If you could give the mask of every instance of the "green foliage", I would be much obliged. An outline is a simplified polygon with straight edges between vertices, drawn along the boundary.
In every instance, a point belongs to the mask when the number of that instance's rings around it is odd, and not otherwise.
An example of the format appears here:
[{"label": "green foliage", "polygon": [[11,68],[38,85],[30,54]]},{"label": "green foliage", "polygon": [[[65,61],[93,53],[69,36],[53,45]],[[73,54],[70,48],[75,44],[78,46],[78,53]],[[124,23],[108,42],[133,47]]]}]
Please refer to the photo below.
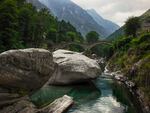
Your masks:
[{"label": "green foliage", "polygon": [[31,30],[32,20],[32,15],[33,15],[35,11],[31,4],[27,4],[21,7],[23,8],[20,8],[19,13],[19,19],[18,17],[19,21],[18,19],[19,25],[19,29],[20,35],[22,39],[22,42],[25,47],[27,47],[28,42],[32,40],[30,40],[31,36],[30,38],[31,34],[31,32],[32,28]]},{"label": "green foliage", "polygon": [[117,39],[113,42],[114,48],[115,46],[115,51],[120,53],[124,53],[119,55],[122,56],[124,55],[122,54],[126,54],[137,55],[137,58],[142,58],[142,56],[143,56],[149,52],[150,44],[150,34],[144,34],[146,35],[142,35],[137,38],[131,37],[124,37]]},{"label": "green foliage", "polygon": [[17,29],[18,27],[18,23],[17,19],[18,17],[17,2],[13,0],[7,0],[3,1],[0,5],[0,36],[1,44],[2,44],[0,49],[2,50],[2,49],[6,50],[8,49],[21,47],[20,41],[19,38]]},{"label": "green foliage", "polygon": [[145,34],[140,37],[139,42],[140,43],[145,42],[149,42],[150,44],[150,34],[148,33],[149,34]]},{"label": "green foliage", "polygon": [[76,42],[80,43],[84,41],[83,38],[79,32],[77,32],[75,28],[68,22],[63,21],[59,21],[52,15],[50,13],[47,9],[35,10],[37,9],[31,5],[33,4],[28,3],[27,4],[25,0],[1,0],[0,3],[0,51],[4,51],[10,49],[20,48],[35,47],[47,48],[48,49],[54,44],[60,43],[63,42]]},{"label": "green foliage", "polygon": [[114,42],[114,46],[116,50],[127,50],[129,47],[129,45],[131,41],[133,38],[134,37],[122,37],[120,38]]},{"label": "green foliage", "polygon": [[103,44],[102,45],[98,45],[92,48],[91,50],[91,54],[95,54],[101,57],[104,57],[109,58],[113,55],[113,51],[114,51],[112,46],[111,45],[107,45]]},{"label": "green foliage", "polygon": [[87,33],[86,37],[86,41],[91,44],[92,43],[94,43],[98,41],[99,39],[99,34],[97,32],[93,31],[92,31],[88,33]]},{"label": "green foliage", "polygon": [[83,47],[79,45],[75,44],[73,44],[69,46],[69,50],[79,52],[84,52],[85,51]]},{"label": "green foliage", "polygon": [[[88,50],[86,50],[86,54],[89,56],[92,54],[96,54],[97,56],[102,57],[110,58],[114,51],[114,50],[113,46],[112,46],[108,44],[99,44],[93,47]],[[86,41],[87,43],[92,45],[93,44],[97,42],[98,40],[99,42],[100,37],[98,33],[94,31],[90,31],[92,32],[87,33],[86,37]]]},{"label": "green foliage", "polygon": [[132,17],[128,19],[125,24],[125,32],[127,36],[133,35],[131,36],[135,37],[136,37],[136,35],[138,30],[141,26],[140,19],[137,17]]},{"label": "green foliage", "polygon": [[58,23],[58,32],[57,43],[64,42],[83,42],[83,38],[80,33],[76,31],[76,30],[69,22],[67,23],[63,20],[59,22]]},{"label": "green foliage", "polygon": [[[123,70],[121,71],[125,73],[126,77],[127,76],[138,85],[139,88],[145,92],[146,96],[150,97],[150,76],[149,72],[150,68],[150,34],[149,33],[143,34],[142,35],[135,38],[133,37],[123,37],[119,39],[116,39],[115,43],[114,41],[114,45],[116,49],[116,53],[112,58],[110,61],[110,67],[119,70],[117,69]],[[131,74],[132,67],[135,67],[134,75],[132,72]],[[149,99],[146,100],[149,101]]]},{"label": "green foliage", "polygon": [[46,36],[47,37],[47,41],[50,42],[57,43],[57,30],[55,28],[51,28],[48,32]]},{"label": "green foliage", "polygon": [[70,42],[74,42],[75,40],[76,34],[73,32],[69,32],[65,33],[67,34],[67,41]]},{"label": "green foliage", "polygon": [[149,16],[145,18],[145,22],[150,23],[150,16]]}]

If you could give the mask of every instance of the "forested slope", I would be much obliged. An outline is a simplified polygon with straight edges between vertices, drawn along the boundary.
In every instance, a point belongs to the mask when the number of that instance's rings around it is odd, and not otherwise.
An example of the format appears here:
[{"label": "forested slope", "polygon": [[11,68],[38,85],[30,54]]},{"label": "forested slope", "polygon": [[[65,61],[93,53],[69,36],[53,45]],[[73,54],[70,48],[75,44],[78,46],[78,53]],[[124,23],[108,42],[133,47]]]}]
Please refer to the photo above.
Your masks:
[{"label": "forested slope", "polygon": [[48,49],[53,45],[51,44],[56,44],[64,41],[67,42],[73,41],[77,42],[81,42],[83,41],[83,37],[81,35],[71,24],[64,21],[58,21],[46,8],[39,10],[38,10],[29,3],[26,3],[26,0],[1,0],[0,3],[0,50],[1,52],[9,49],[24,48],[35,47],[39,47]]},{"label": "forested slope", "polygon": [[[120,71],[127,77],[136,84],[137,88],[143,93],[144,97],[144,101],[150,108],[150,25],[148,28],[148,26],[150,22],[150,12],[146,12],[143,16],[139,17],[133,17],[129,19],[126,23],[124,27],[124,32],[125,34],[118,38],[113,39],[113,44],[115,51],[115,53],[109,61],[109,69],[113,71]],[[136,32],[136,35],[134,32],[133,28],[139,27]],[[140,24],[140,26],[137,26],[137,24]],[[147,16],[145,16],[146,13]],[[130,34],[133,33],[132,35]],[[146,24],[146,28],[145,26]]]}]

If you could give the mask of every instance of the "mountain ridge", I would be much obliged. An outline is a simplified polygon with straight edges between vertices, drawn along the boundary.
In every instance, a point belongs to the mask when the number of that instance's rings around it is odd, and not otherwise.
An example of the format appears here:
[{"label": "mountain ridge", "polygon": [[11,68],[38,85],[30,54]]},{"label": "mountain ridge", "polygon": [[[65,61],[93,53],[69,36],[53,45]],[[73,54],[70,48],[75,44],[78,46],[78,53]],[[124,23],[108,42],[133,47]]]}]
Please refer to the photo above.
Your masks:
[{"label": "mountain ridge", "polygon": [[[118,38],[122,36],[125,35],[124,29],[125,29],[125,25],[122,26],[122,27],[110,35],[110,36],[109,36],[106,39],[108,39],[108,40],[114,40],[115,38]],[[147,21],[150,21],[150,9],[149,9],[143,13],[141,16],[138,17],[140,18],[141,24],[147,23]],[[149,22],[148,22],[149,23]],[[143,27],[143,26],[142,26]]]},{"label": "mountain ridge", "polygon": [[44,8],[49,9],[47,7],[38,0],[26,0],[27,3],[30,3],[34,5],[37,9],[42,9]]},{"label": "mountain ridge", "polygon": [[63,20],[68,21],[75,26],[78,31],[82,33],[82,35],[84,35],[85,36],[88,32],[93,31],[93,30],[97,32],[103,37],[105,37],[109,35],[106,29],[96,23],[94,19],[83,9],[77,5],[73,2],[69,0],[60,0],[62,1],[58,0],[38,0],[42,3],[48,7],[54,14],[59,20]]},{"label": "mountain ridge", "polygon": [[80,31],[83,36],[86,36],[87,33],[91,31],[95,31],[100,34],[101,37],[104,38],[108,37],[110,34],[119,28],[119,26],[115,24],[110,21],[103,18],[98,14],[97,15],[96,11],[94,15],[96,15],[97,19],[91,14],[89,14],[89,11],[85,10],[72,1],[70,0],[26,0],[31,3],[39,9],[44,8],[48,9],[57,19],[61,21],[61,20],[65,20],[66,22],[70,22],[78,31],[79,33]]},{"label": "mountain ridge", "polygon": [[115,31],[120,28],[118,25],[109,20],[105,19],[98,14],[94,9],[88,9],[87,11],[99,25],[104,27],[104,28],[108,30],[109,34],[111,34]]}]

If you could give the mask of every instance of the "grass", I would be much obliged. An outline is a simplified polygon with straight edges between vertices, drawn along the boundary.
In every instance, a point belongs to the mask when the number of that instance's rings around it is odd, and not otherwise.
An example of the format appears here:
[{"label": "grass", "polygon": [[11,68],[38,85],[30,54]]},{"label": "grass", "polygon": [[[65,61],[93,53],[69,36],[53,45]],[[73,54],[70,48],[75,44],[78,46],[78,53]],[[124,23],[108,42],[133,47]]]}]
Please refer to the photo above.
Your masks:
[{"label": "grass", "polygon": [[[118,46],[120,47],[116,49],[116,54],[110,61],[111,68],[118,69],[122,70],[125,74],[127,76],[133,81],[136,83],[139,88],[143,91],[145,95],[145,99],[150,102],[150,33],[146,33],[148,34],[143,34],[140,36],[136,38],[130,37],[125,37],[116,41],[114,44],[114,46]],[[135,64],[137,64],[136,69],[135,76],[131,75],[130,71]]]}]

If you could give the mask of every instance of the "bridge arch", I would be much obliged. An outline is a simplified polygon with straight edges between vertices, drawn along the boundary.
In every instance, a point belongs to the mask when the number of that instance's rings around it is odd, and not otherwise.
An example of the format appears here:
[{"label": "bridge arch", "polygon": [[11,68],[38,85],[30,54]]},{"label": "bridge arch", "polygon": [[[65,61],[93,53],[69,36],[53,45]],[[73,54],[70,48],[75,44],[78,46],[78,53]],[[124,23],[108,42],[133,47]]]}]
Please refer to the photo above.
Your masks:
[{"label": "bridge arch", "polygon": [[88,54],[88,50],[89,52],[92,48],[97,46],[98,45],[108,45],[112,46],[112,43],[108,41],[98,41],[98,42],[90,44],[86,43],[80,43],[74,42],[66,43],[66,42],[58,44],[54,46],[54,50],[61,49],[67,49],[71,46],[78,46],[82,48],[84,50],[82,52],[86,54],[87,52]]},{"label": "bridge arch", "polygon": [[112,43],[103,41],[102,41],[100,42],[99,42],[92,44],[87,48],[88,50],[92,49],[92,48],[97,46],[100,45],[108,45],[112,46]]},{"label": "bridge arch", "polygon": [[[87,56],[91,56],[92,54],[95,54],[99,56],[99,55],[106,55],[106,56],[109,56],[114,53],[114,48],[113,48],[113,44],[111,42],[101,41],[101,42],[96,42],[97,43],[91,44],[84,52],[85,55],[87,55]],[[98,45],[104,45],[105,46],[105,45],[108,45],[108,47],[106,47],[105,49],[102,49],[102,51],[101,50],[99,51],[98,47],[97,49],[93,50],[94,47],[97,47]],[[103,48],[103,46],[102,47]],[[99,51],[99,52],[98,52]],[[101,52],[100,51],[101,51]],[[104,56],[103,57],[104,57]]]}]

